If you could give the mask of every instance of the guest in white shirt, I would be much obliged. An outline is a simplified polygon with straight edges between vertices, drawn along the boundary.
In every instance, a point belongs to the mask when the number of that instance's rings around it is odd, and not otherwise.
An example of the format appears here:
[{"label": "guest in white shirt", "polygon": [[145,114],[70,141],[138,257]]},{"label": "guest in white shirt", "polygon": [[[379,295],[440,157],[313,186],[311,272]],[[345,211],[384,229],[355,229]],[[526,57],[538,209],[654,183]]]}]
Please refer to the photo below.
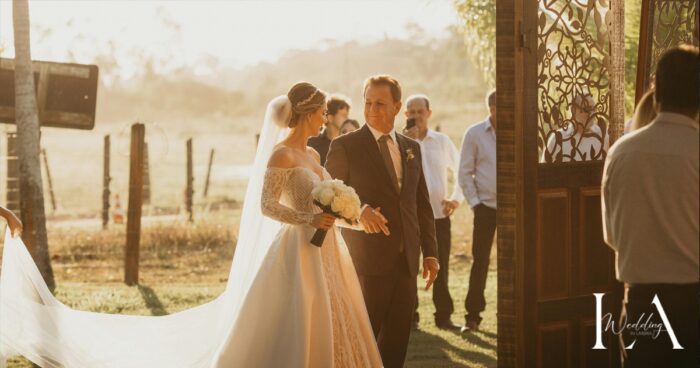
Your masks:
[{"label": "guest in white shirt", "polygon": [[[698,359],[698,281],[700,277],[700,222],[699,187],[700,124],[698,120],[698,48],[686,46],[669,50],[658,61],[654,96],[658,115],[648,126],[623,136],[611,149],[605,163],[602,185],[603,230],[606,243],[615,251],[617,279],[626,284],[621,321],[649,320],[650,324],[663,324],[663,329],[657,338],[625,329],[621,335],[621,359],[624,367],[698,367],[700,363]],[[657,295],[670,325],[665,324],[657,307],[651,304]],[[674,348],[673,335],[682,349]],[[634,341],[634,347],[623,349]]]},{"label": "guest in white shirt", "polygon": [[548,134],[546,151],[542,152],[540,162],[562,162],[603,160],[609,146],[609,135],[598,125],[595,113],[595,102],[591,94],[577,94],[573,99],[571,106],[572,119],[562,128],[553,131]]},{"label": "guest in white shirt", "polygon": [[496,90],[489,93],[486,100],[490,115],[487,119],[469,128],[463,137],[458,178],[458,182],[466,199],[474,213],[472,245],[473,262],[470,274],[468,293],[465,302],[466,313],[465,317],[466,323],[461,332],[478,331],[481,320],[480,313],[485,310],[486,304],[484,294],[493,240],[496,228],[496,159]]},{"label": "guest in white shirt", "polygon": [[[434,284],[432,297],[436,310],[434,315],[436,327],[443,329],[457,330],[461,328],[450,320],[454,309],[453,301],[448,288],[449,260],[451,248],[451,222],[450,217],[463,199],[461,191],[455,181],[452,192],[448,197],[448,170],[456,179],[459,158],[457,148],[447,135],[430,129],[429,121],[432,115],[429,98],[424,95],[412,95],[407,98],[405,115],[409,119],[415,119],[415,126],[402,132],[407,136],[418,141],[421,147],[423,172],[425,178],[434,215],[439,258],[441,266]],[[417,328],[419,319],[418,308],[418,302],[416,298],[416,311],[414,317],[414,328]]]}]

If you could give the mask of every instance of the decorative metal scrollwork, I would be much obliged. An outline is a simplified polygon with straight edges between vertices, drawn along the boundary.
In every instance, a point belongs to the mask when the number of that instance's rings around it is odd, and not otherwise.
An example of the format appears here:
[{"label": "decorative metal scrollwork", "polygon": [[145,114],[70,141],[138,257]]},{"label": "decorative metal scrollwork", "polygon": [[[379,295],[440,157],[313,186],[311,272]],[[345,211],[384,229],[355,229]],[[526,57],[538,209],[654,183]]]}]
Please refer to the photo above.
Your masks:
[{"label": "decorative metal scrollwork", "polygon": [[656,66],[662,54],[667,50],[672,47],[683,44],[699,45],[698,35],[697,8],[697,0],[655,0],[650,3],[647,28],[649,30],[647,34],[647,55],[642,55],[646,60],[646,66],[644,84],[645,89],[647,89],[655,74]]},{"label": "decorative metal scrollwork", "polygon": [[610,43],[606,18],[609,14],[608,0],[539,0],[538,22],[537,26],[538,42],[537,56],[538,142],[540,161],[545,163],[601,160],[605,158],[609,142],[610,102],[609,74],[610,64]]}]

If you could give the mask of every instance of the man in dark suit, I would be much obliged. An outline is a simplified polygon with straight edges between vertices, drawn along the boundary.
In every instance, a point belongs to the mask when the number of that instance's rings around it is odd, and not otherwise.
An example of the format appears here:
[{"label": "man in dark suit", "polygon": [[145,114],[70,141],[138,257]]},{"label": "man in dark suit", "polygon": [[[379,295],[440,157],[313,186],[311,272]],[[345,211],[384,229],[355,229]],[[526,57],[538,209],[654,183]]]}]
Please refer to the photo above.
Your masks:
[{"label": "man in dark suit", "polygon": [[434,220],[422,167],[420,144],[394,131],[394,120],[401,107],[401,90],[398,82],[390,76],[374,76],[365,81],[364,93],[366,125],[361,129],[336,138],[331,144],[325,166],[331,176],[344,182],[355,189],[364,205],[360,221],[365,232],[343,228],[343,234],[357,271],[370,319],[385,368],[403,367],[411,328],[417,285],[416,281],[421,253],[423,254],[423,277],[427,279],[426,289],[431,286],[439,271]]}]

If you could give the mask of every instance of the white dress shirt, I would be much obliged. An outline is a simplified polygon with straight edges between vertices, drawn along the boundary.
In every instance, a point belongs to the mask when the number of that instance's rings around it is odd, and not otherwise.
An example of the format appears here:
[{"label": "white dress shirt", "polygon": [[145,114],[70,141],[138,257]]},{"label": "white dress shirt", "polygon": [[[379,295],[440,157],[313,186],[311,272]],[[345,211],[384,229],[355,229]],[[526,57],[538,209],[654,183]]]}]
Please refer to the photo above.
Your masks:
[{"label": "white dress shirt", "polygon": [[[561,133],[564,139],[560,145],[557,145],[555,134],[551,134],[548,139],[546,150],[551,153],[553,160],[558,154],[563,153],[562,162],[579,161],[592,161],[589,156],[592,149],[597,155],[601,150],[601,140],[598,138],[602,136],[602,131],[600,127],[597,123],[592,123],[589,128],[586,134],[593,134],[596,136],[586,136],[575,132],[571,123],[565,128],[558,129]],[[573,147],[571,138],[576,134],[575,138],[578,143],[578,147],[573,156],[573,161],[570,153]],[[609,134],[605,134],[603,140],[602,149],[607,152],[609,145]],[[542,163],[546,162],[544,151],[539,159]],[[596,160],[602,160],[601,154]],[[584,154],[586,157],[584,160]]]},{"label": "white dress shirt", "polygon": [[448,199],[448,170],[451,170],[456,179],[458,172],[459,154],[454,144],[447,135],[428,129],[427,134],[423,140],[418,140],[421,147],[422,161],[422,166],[429,194],[431,205],[435,219],[442,219],[446,217],[443,212],[443,207],[442,202],[445,200],[454,200],[460,202],[464,199],[463,195],[459,187],[456,182],[451,195]]},{"label": "white dress shirt", "polygon": [[496,188],[497,190],[496,169],[497,158],[496,147],[496,132],[489,118],[471,127],[465,133],[462,144],[458,177],[458,182],[468,203],[472,208],[481,203],[496,210],[497,206]]},{"label": "white dress shirt", "polygon": [[698,283],[700,276],[699,211],[699,146],[700,132],[698,122],[686,116],[672,113],[660,113],[650,125],[627,134],[618,140],[610,150],[606,159],[602,182],[602,196],[603,228],[605,241],[616,252],[616,268],[618,281],[632,283]]}]

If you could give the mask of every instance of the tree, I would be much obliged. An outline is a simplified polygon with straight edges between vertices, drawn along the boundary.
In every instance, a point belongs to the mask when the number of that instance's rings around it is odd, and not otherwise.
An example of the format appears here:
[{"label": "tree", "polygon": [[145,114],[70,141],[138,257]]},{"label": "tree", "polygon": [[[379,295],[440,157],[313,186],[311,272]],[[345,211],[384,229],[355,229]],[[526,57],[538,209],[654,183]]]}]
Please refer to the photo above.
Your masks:
[{"label": "tree", "polygon": [[49,254],[40,161],[40,129],[35,91],[30,48],[30,28],[28,0],[13,0],[13,20],[15,55],[14,63],[15,69],[15,111],[17,131],[17,150],[20,172],[20,209],[24,228],[23,239],[28,246],[42,276],[51,290],[55,289],[55,282]]},{"label": "tree", "polygon": [[469,54],[475,65],[482,71],[484,80],[491,88],[495,88],[496,60],[496,0],[455,0],[455,7],[459,15],[463,22],[460,30],[464,36],[464,41]]}]

